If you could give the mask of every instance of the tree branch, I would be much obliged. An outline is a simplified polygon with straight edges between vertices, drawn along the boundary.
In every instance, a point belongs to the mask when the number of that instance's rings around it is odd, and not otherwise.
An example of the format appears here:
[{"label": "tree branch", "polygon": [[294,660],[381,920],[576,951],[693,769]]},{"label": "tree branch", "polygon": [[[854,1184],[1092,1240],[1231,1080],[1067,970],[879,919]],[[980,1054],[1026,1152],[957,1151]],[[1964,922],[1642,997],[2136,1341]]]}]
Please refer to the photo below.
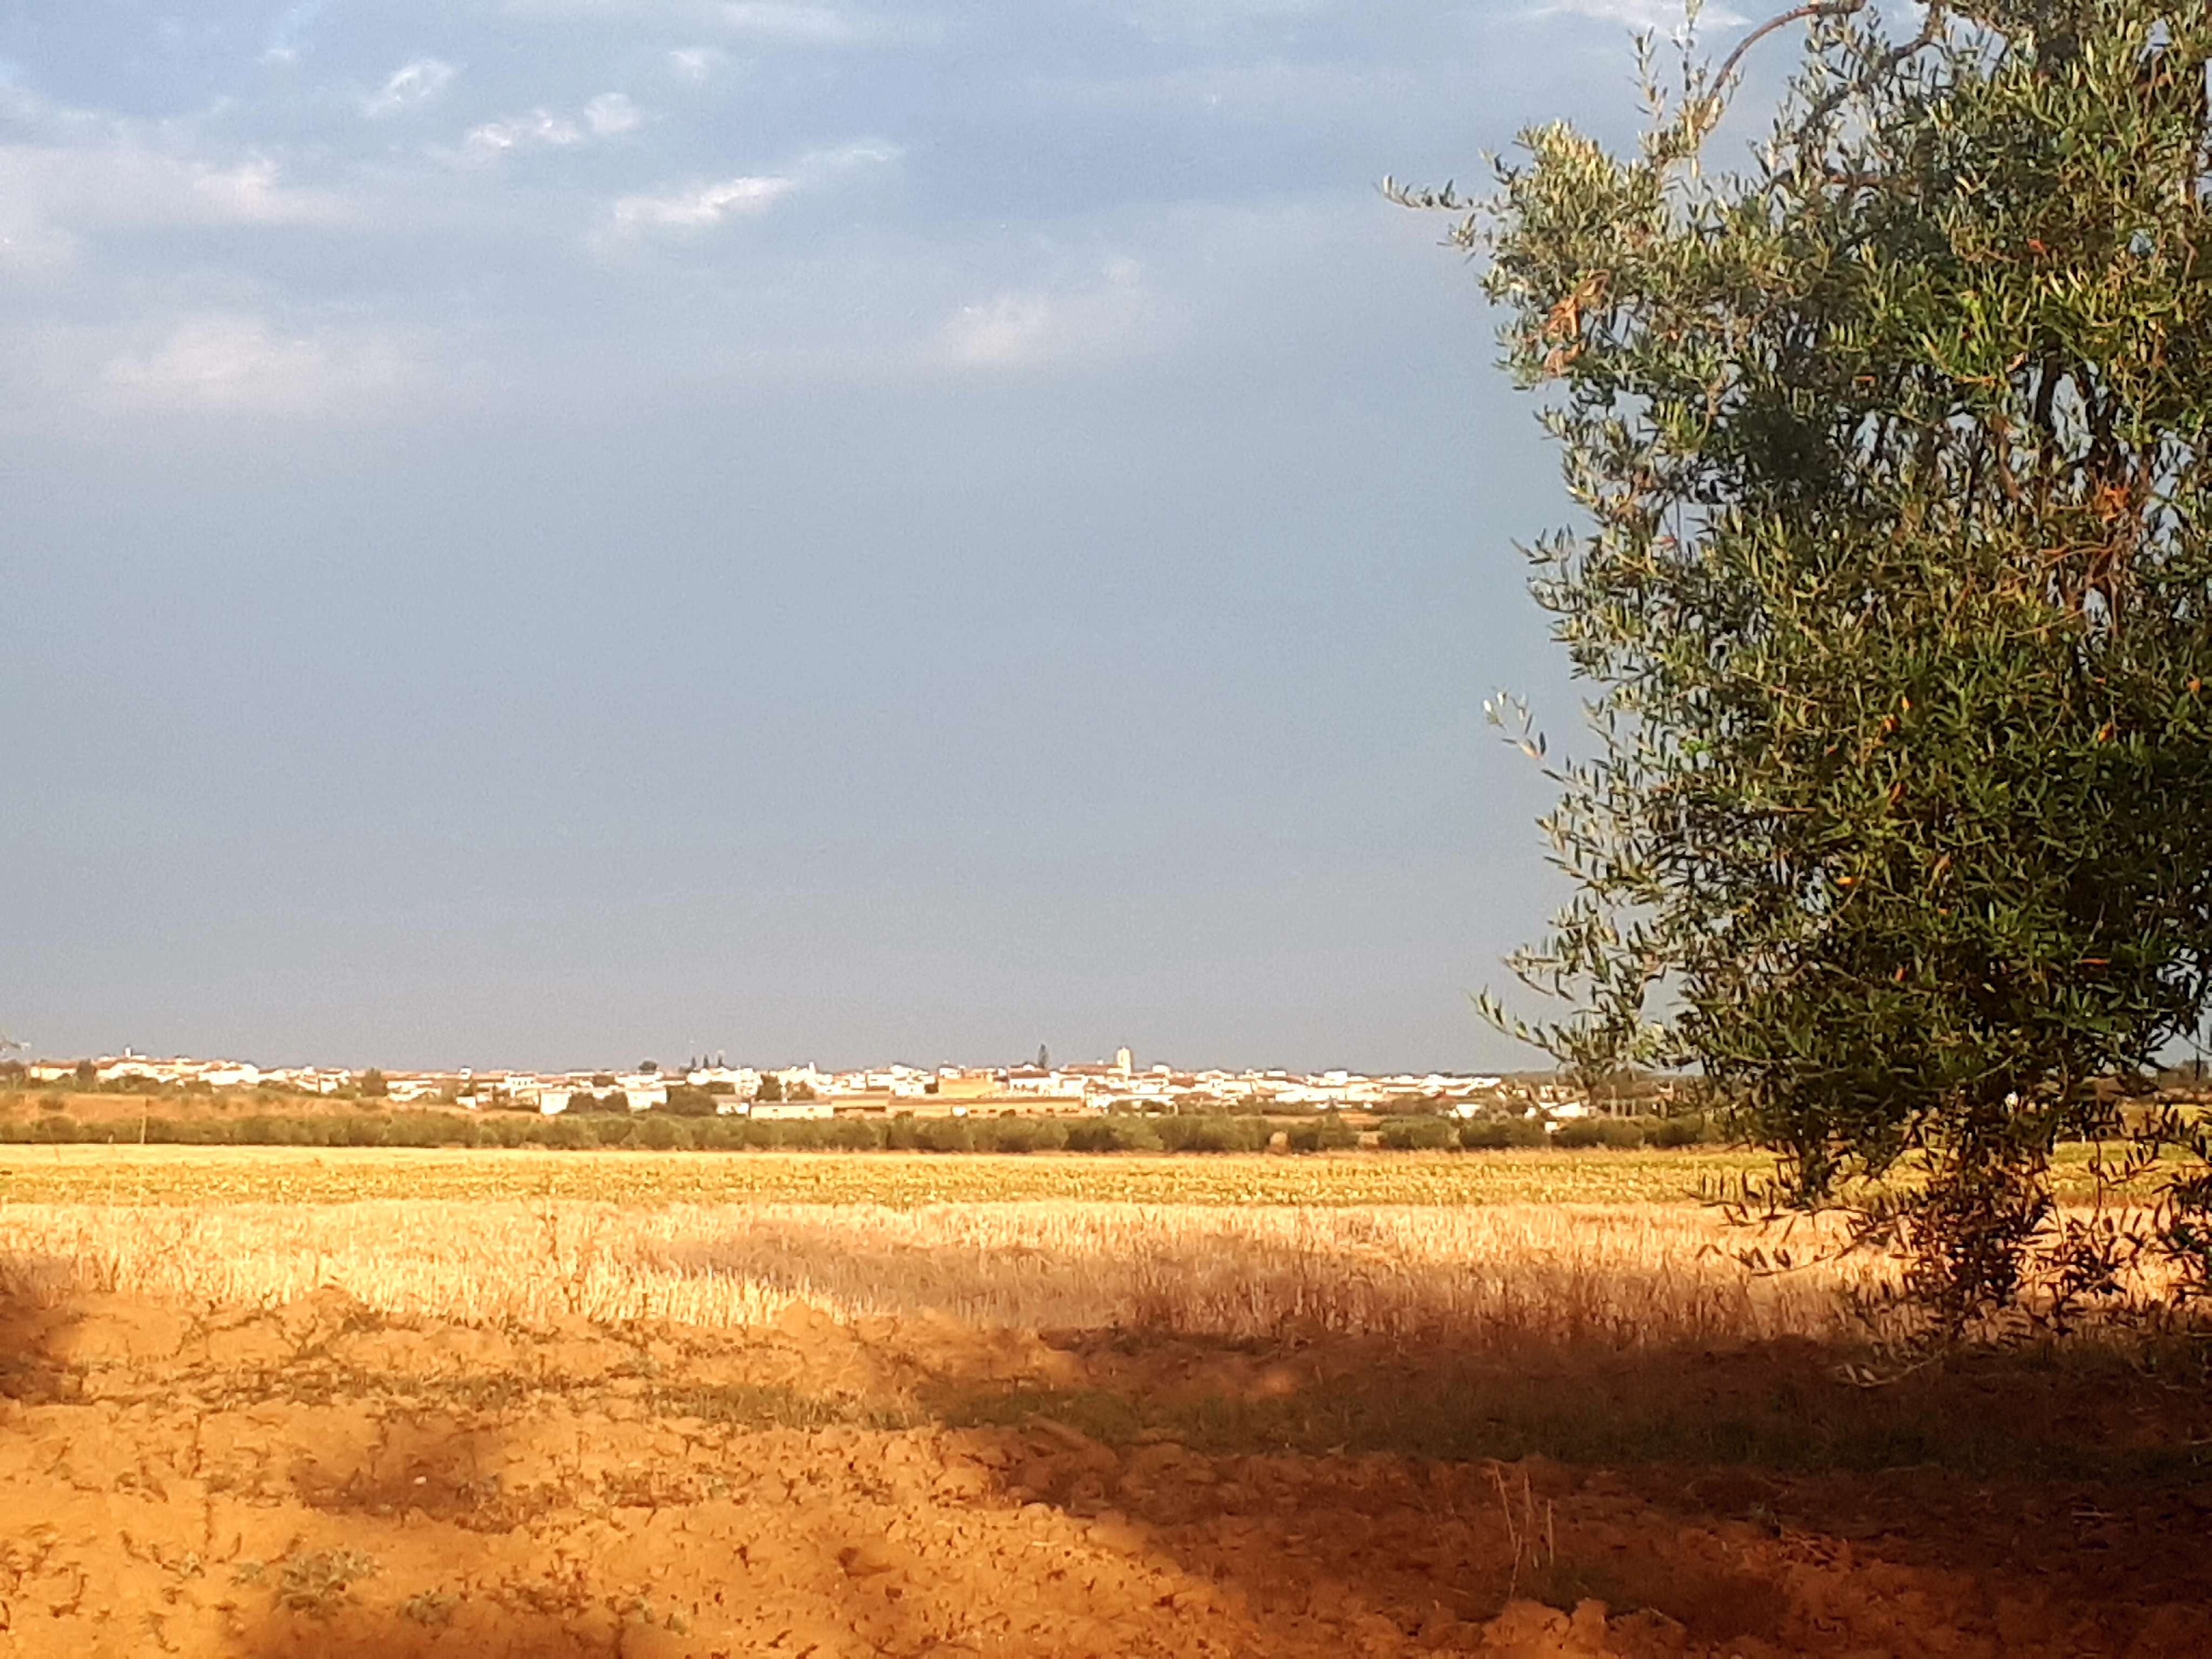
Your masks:
[{"label": "tree branch", "polygon": [[1769,33],[1793,21],[1815,17],[1839,17],[1853,15],[1863,9],[1867,0],[1812,0],[1811,3],[1802,4],[1768,21],[1743,38],[1723,62],[1715,79],[1712,95],[1718,97],[1742,58],[1752,46]]}]

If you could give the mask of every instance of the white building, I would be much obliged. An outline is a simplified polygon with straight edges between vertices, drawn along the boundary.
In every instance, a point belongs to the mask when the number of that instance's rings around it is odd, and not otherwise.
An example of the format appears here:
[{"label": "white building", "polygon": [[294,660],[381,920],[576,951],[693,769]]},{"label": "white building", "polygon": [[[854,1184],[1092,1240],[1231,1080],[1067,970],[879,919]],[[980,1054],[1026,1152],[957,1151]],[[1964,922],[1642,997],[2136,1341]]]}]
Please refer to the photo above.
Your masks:
[{"label": "white building", "polygon": [[834,1103],[825,1097],[812,1099],[771,1101],[755,1100],[750,1103],[750,1115],[757,1121],[830,1119],[835,1114]]}]

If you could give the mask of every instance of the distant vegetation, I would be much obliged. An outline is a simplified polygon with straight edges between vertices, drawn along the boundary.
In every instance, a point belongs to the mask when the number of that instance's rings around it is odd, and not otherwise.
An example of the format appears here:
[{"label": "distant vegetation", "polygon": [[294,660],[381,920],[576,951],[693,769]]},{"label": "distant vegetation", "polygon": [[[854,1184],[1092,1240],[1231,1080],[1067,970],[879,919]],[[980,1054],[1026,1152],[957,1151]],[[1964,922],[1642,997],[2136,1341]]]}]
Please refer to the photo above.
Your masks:
[{"label": "distant vegetation", "polygon": [[58,1109],[21,1115],[20,1095],[0,1103],[19,1109],[0,1118],[0,1144],[117,1144],[351,1147],[536,1147],[576,1151],[599,1148],[1025,1153],[1029,1152],[1318,1153],[1369,1146],[1386,1151],[1493,1150],[1553,1146],[1566,1150],[1661,1148],[1712,1144],[1718,1132],[1703,1118],[1573,1118],[1548,1129],[1540,1119],[1394,1115],[1367,1131],[1336,1112],[1286,1120],[1255,1116],[1117,1115],[1075,1118],[1016,1115],[923,1118],[903,1115],[773,1120],[696,1113],[688,1103],[641,1112],[597,1105],[553,1115],[372,1109],[313,1113],[257,1110],[87,1120]]}]

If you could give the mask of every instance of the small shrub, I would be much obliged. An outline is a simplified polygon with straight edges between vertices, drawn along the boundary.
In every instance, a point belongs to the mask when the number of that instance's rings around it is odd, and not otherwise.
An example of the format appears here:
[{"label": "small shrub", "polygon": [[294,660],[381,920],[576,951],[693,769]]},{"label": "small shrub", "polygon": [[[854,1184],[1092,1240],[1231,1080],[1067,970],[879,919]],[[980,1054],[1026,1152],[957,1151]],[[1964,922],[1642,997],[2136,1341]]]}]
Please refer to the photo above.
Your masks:
[{"label": "small shrub", "polygon": [[1705,1144],[1717,1138],[1716,1126],[1701,1112],[1659,1118],[1651,1122],[1647,1133],[1647,1144],[1661,1148],[1676,1148]]},{"label": "small shrub", "polygon": [[441,1628],[449,1624],[462,1598],[458,1594],[439,1589],[418,1592],[399,1604],[402,1615],[413,1622],[426,1627]]},{"label": "small shrub", "polygon": [[[659,1109],[678,1117],[706,1118],[714,1116],[718,1109],[712,1085],[704,1088],[684,1085],[669,1085],[665,1105]],[[722,1085],[724,1092],[732,1092],[731,1085]]]},{"label": "small shrub", "polygon": [[353,1549],[328,1549],[290,1554],[283,1560],[276,1593],[279,1607],[325,1620],[350,1598],[352,1583],[377,1572],[380,1565],[374,1556]]},{"label": "small shrub", "polygon": [[559,1150],[581,1150],[598,1142],[584,1123],[569,1120],[564,1115],[532,1127],[540,1131],[533,1139],[535,1144]]},{"label": "small shrub", "polygon": [[1644,1145],[1644,1127],[1636,1120],[1583,1117],[1563,1121],[1552,1138],[1552,1144],[1563,1150],[1586,1150],[1601,1147],[1629,1151]]},{"label": "small shrub", "polygon": [[1399,1151],[1420,1150],[1438,1150],[1458,1144],[1459,1137],[1455,1125],[1446,1119],[1432,1116],[1398,1116],[1385,1122],[1379,1130],[1381,1143],[1386,1148]]},{"label": "small shrub", "polygon": [[985,1121],[977,1140],[981,1149],[994,1152],[1022,1153],[1062,1149],[1068,1143],[1065,1127],[1053,1119],[1008,1115]]},{"label": "small shrub", "polygon": [[1492,1117],[1474,1120],[1462,1126],[1459,1137],[1461,1146],[1467,1150],[1498,1150],[1538,1147],[1547,1145],[1549,1139],[1539,1120],[1515,1117]]},{"label": "small shrub", "polygon": [[1309,1153],[1354,1148],[1358,1143],[1358,1133],[1344,1122],[1340,1114],[1333,1109],[1318,1115],[1313,1121],[1291,1124],[1287,1132],[1289,1146],[1292,1152]]},{"label": "small shrub", "polygon": [[1167,1152],[1246,1152],[1263,1151],[1273,1129],[1264,1119],[1243,1118],[1172,1116],[1154,1120],[1161,1147]]},{"label": "small shrub", "polygon": [[1161,1147],[1158,1134],[1152,1123],[1141,1118],[1122,1117],[1079,1120],[1066,1125],[1064,1145],[1069,1152],[1097,1152],[1155,1151]]},{"label": "small shrub", "polygon": [[914,1125],[914,1145],[920,1150],[939,1152],[967,1152],[975,1149],[975,1132],[966,1118],[946,1118],[930,1120],[915,1120]]}]

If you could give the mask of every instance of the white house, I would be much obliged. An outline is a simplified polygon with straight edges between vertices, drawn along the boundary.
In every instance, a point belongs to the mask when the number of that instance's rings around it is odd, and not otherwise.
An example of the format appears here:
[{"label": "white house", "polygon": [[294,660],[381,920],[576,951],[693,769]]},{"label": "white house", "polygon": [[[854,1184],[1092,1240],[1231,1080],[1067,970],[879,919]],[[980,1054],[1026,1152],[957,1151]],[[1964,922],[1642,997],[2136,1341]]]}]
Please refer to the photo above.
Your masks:
[{"label": "white house", "polygon": [[797,1120],[832,1118],[835,1114],[834,1103],[825,1097],[803,1100],[763,1101],[756,1099],[750,1103],[750,1115],[756,1120]]}]

